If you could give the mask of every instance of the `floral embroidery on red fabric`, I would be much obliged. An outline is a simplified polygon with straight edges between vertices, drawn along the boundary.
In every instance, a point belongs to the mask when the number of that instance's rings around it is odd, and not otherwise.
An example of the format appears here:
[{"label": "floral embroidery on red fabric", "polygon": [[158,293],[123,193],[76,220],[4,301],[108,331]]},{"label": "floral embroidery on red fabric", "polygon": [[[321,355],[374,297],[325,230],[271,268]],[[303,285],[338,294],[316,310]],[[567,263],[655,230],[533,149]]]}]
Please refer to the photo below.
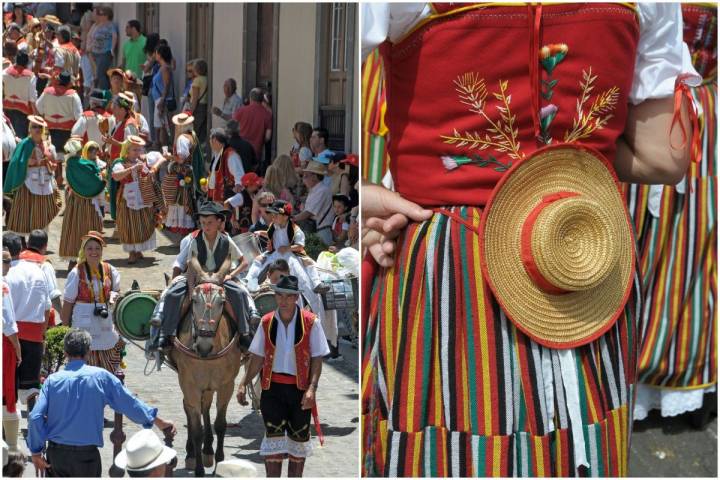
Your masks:
[{"label": "floral embroidery on red fabric", "polygon": [[470,112],[478,114],[488,123],[484,135],[476,131],[461,133],[455,128],[452,135],[441,135],[444,143],[461,148],[484,150],[491,148],[497,152],[506,154],[513,159],[523,159],[524,155],[520,150],[520,144],[517,139],[518,135],[518,130],[515,124],[516,117],[512,113],[510,108],[512,97],[508,92],[508,80],[499,80],[499,91],[491,93],[499,103],[496,107],[500,114],[500,119],[494,120],[486,113],[488,91],[483,78],[476,72],[469,72],[459,76],[454,80],[460,103],[468,106]]}]

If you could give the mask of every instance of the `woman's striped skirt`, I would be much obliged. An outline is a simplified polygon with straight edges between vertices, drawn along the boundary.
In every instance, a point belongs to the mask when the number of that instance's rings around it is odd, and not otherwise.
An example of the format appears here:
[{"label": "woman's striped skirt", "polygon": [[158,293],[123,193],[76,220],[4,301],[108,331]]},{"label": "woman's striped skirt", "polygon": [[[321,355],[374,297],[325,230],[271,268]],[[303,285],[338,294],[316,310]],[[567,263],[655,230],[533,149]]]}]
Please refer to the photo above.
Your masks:
[{"label": "woman's striped skirt", "polygon": [[93,366],[105,369],[114,375],[121,370],[122,354],[126,344],[126,342],[120,337],[114,347],[106,350],[91,350],[87,358],[87,364]]},{"label": "woman's striped skirt", "polygon": [[[699,408],[702,403],[702,389],[713,389],[717,382],[717,284],[717,210],[716,144],[717,134],[716,111],[717,89],[714,83],[691,89],[695,100],[702,107],[703,113],[700,117],[702,156],[700,164],[691,164],[684,180],[677,186],[649,186],[631,185],[627,187],[628,203],[639,240],[639,255],[644,303],[638,360],[638,380],[640,387],[636,409],[638,418],[644,418],[650,408],[661,407],[666,415],[674,415]],[[659,206],[653,215],[648,207],[659,194]],[[662,397],[665,392],[673,392],[667,405]]]},{"label": "woman's striped skirt", "polygon": [[[372,287],[362,353],[362,473],[367,476],[572,476],[580,474],[596,476],[626,475],[635,373],[638,282],[623,315],[607,333],[590,344],[570,350],[554,350],[536,344],[512,325],[491,295],[480,270],[479,236],[465,225],[437,212],[429,221],[410,224],[398,241],[398,253],[393,268],[379,270]],[[450,208],[478,228],[482,210],[474,207]]]},{"label": "woman's striped skirt", "polygon": [[92,198],[84,198],[68,190],[66,197],[66,206],[63,218],[59,250],[60,258],[76,261],[81,244],[81,237],[91,230],[98,231],[102,231],[103,225],[102,219],[94,205]]},{"label": "woman's striped skirt", "polygon": [[149,207],[139,210],[135,210],[128,208],[121,190],[118,194],[118,198],[116,214],[116,220],[118,236],[125,252],[130,252],[135,251],[139,252],[151,250],[155,249],[155,222],[154,207]]},{"label": "woman's striped skirt", "polygon": [[6,230],[26,235],[35,229],[45,229],[59,212],[62,203],[58,189],[53,189],[53,194],[47,195],[36,195],[30,192],[28,188],[23,183],[16,192],[12,204],[7,221]]}]

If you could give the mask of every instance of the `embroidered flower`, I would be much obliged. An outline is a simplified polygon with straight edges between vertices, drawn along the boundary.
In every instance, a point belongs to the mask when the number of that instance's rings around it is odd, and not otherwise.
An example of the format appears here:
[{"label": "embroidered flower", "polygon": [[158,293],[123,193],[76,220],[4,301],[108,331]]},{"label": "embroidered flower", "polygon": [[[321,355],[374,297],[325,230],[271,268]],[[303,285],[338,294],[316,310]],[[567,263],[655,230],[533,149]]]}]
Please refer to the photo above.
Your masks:
[{"label": "embroidered flower", "polygon": [[453,157],[447,156],[443,156],[441,157],[444,167],[449,171],[453,170],[459,167],[458,163],[457,163]]},{"label": "embroidered flower", "polygon": [[547,130],[549,126],[557,114],[558,108],[555,104],[549,104],[548,106],[542,107],[539,114],[540,116],[541,127],[543,130]]},{"label": "embroidered flower", "polygon": [[540,51],[540,60],[543,67],[548,74],[551,75],[554,69],[565,57],[569,49],[567,45],[562,43],[560,44],[551,44],[542,47]]}]

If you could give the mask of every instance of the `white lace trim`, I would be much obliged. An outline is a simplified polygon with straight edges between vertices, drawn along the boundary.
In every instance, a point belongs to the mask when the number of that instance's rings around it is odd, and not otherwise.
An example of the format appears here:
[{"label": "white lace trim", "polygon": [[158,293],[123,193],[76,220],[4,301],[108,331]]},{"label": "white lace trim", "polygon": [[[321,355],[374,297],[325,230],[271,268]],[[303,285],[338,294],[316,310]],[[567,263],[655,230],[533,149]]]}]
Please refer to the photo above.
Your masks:
[{"label": "white lace trim", "polygon": [[702,407],[705,393],[715,392],[716,386],[705,388],[689,390],[678,390],[652,387],[641,384],[638,384],[636,402],[634,408],[634,420],[644,420],[648,415],[651,410],[660,409],[662,417],[672,417],[696,410]]},{"label": "white lace trim", "polygon": [[261,444],[260,451],[260,455],[264,456],[282,454],[286,453],[299,458],[306,458],[312,456],[312,439],[305,442],[298,442],[291,439],[286,436],[280,437],[270,437],[265,436]]},{"label": "white lace trim", "polygon": [[195,223],[192,217],[186,213],[183,206],[173,204],[168,206],[168,211],[165,223],[167,227],[184,228],[195,229]]},{"label": "white lace trim", "polygon": [[123,252],[140,252],[154,250],[156,247],[156,238],[154,230],[152,235],[149,239],[142,243],[134,244],[122,244]]}]

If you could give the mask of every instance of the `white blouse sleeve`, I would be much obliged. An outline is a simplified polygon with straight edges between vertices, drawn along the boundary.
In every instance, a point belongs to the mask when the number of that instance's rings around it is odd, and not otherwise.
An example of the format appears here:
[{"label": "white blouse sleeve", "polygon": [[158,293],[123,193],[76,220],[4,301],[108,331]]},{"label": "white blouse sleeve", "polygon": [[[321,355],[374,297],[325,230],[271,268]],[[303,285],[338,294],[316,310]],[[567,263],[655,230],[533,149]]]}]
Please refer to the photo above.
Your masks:
[{"label": "white blouse sleeve", "polygon": [[432,13],[429,3],[362,3],[362,53],[364,58],[375,48],[387,39],[394,42],[398,40],[408,32],[421,20]]},{"label": "white blouse sleeve", "polygon": [[76,299],[78,294],[79,284],[79,277],[77,268],[73,268],[68,274],[65,285],[64,296],[64,302],[74,303]]},{"label": "white blouse sleeve", "polygon": [[693,67],[688,47],[683,41],[683,23],[680,5],[676,3],[649,3],[639,2],[638,9],[640,24],[640,37],[638,45],[633,83],[629,97],[632,104],[638,104],[645,100],[672,96],[677,76],[683,74],[692,75],[684,82],[690,86],[697,86],[703,81]]},{"label": "white blouse sleeve", "polygon": [[179,136],[176,142],[176,152],[178,157],[184,159],[188,158],[190,154],[190,150],[191,144],[190,140],[184,136]]},{"label": "white blouse sleeve", "polygon": [[121,279],[119,270],[114,267],[115,266],[110,265],[112,284],[111,290],[115,292],[120,292],[120,285]]}]

